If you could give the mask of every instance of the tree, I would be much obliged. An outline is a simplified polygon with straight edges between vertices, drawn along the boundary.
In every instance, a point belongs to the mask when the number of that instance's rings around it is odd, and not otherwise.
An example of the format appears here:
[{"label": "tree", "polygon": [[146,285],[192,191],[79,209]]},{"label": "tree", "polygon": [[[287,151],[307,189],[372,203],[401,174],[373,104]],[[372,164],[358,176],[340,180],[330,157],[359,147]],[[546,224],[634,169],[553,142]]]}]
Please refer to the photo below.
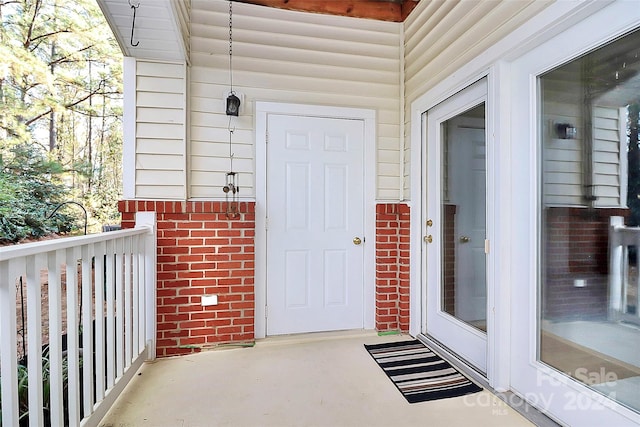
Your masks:
[{"label": "tree", "polygon": [[[4,159],[4,164],[16,164],[16,153],[30,153],[31,159],[39,159],[40,164],[57,165],[47,173],[63,184],[67,191],[60,197],[84,203],[95,219],[102,221],[114,220],[117,213],[115,203],[120,194],[120,172],[122,93],[122,56],[113,38],[104,18],[93,0],[0,0],[0,104],[0,158]],[[0,186],[0,197],[10,195],[10,188]],[[4,168],[3,173],[10,173],[15,170]],[[13,178],[0,181],[8,184]]]},{"label": "tree", "polygon": [[60,173],[60,164],[54,161],[47,161],[38,152],[28,145],[17,145],[12,148],[12,156],[10,162],[0,162],[0,244],[15,242],[28,237],[37,238],[52,233],[68,232],[75,219],[62,213],[49,219],[54,206],[64,200],[67,190],[59,179]]},{"label": "tree", "polygon": [[640,123],[640,103],[634,103],[628,106],[628,121],[627,125],[628,141],[628,190],[627,203],[630,210],[630,216],[628,220],[628,225],[633,226],[640,226],[640,139],[639,135]]}]

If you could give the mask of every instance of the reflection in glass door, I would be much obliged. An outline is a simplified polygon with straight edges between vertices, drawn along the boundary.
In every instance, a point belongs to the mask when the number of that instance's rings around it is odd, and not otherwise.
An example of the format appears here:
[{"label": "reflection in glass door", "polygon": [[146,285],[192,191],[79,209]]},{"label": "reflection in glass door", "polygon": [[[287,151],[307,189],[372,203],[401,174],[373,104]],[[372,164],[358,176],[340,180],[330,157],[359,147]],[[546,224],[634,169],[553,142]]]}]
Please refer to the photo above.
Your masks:
[{"label": "reflection in glass door", "polygon": [[484,115],[484,103],[442,123],[442,156],[441,216],[443,220],[442,259],[442,297],[441,310],[478,329],[486,331],[486,269],[485,256],[486,216],[486,153]]},{"label": "reflection in glass door", "polygon": [[611,399],[640,413],[640,227],[640,60],[639,55],[640,29],[546,73],[539,77],[541,146],[540,172],[541,177],[539,245],[540,256],[538,360],[601,394],[601,400]]},{"label": "reflection in glass door", "polygon": [[487,296],[486,261],[488,246],[486,238],[486,210],[487,190],[485,111],[487,87],[486,78],[476,83],[426,112],[426,139],[427,151],[426,216],[425,221],[427,318],[426,333],[453,351],[481,371],[486,373],[487,333]]}]

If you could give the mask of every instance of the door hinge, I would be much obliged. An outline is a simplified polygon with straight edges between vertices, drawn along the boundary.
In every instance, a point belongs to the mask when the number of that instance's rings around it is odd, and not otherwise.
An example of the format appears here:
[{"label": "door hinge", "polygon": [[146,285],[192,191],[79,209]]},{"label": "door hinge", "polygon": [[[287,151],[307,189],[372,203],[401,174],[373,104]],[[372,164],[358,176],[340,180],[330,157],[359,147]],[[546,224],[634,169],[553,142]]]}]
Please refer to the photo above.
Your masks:
[{"label": "door hinge", "polygon": [[265,230],[268,230],[269,226],[269,218],[265,218]]},{"label": "door hinge", "polygon": [[485,248],[484,248],[485,250],[485,254],[489,254],[490,250],[490,241],[487,239],[485,239],[485,246],[484,244]]},{"label": "door hinge", "polygon": [[269,134],[267,131],[265,134],[265,144],[268,144],[269,142]]},{"label": "door hinge", "polygon": [[265,318],[268,318],[268,307],[269,306],[265,305]]}]

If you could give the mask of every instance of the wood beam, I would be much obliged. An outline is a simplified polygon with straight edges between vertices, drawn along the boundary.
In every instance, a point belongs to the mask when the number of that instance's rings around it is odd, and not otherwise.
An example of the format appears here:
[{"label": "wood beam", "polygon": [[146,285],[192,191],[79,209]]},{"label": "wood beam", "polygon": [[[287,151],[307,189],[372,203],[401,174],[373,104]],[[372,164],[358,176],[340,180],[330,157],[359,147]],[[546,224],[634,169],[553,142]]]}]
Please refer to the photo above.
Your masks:
[{"label": "wood beam", "polygon": [[404,21],[417,5],[419,0],[406,0],[402,2],[402,8],[401,12],[402,14],[401,21]]},{"label": "wood beam", "polygon": [[379,20],[397,22],[402,22],[406,16],[413,8],[417,2],[413,0],[298,0],[234,0],[243,3],[247,3],[271,7],[315,13],[320,13]]}]

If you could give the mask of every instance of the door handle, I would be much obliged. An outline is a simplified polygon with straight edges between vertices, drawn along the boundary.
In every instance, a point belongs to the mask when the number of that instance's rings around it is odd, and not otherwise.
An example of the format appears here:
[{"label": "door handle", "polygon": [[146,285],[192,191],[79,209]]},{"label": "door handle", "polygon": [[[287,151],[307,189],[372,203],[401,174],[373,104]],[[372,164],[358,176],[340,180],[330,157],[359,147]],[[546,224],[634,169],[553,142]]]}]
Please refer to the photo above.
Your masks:
[{"label": "door handle", "polygon": [[471,238],[467,236],[461,236],[459,239],[460,243],[467,243],[471,241]]},{"label": "door handle", "polygon": [[428,235],[423,238],[423,239],[425,243],[431,243],[433,242],[433,238],[432,235]]},{"label": "door handle", "polygon": [[354,237],[353,239],[353,243],[356,245],[360,245],[362,242],[362,240],[358,237]]}]

